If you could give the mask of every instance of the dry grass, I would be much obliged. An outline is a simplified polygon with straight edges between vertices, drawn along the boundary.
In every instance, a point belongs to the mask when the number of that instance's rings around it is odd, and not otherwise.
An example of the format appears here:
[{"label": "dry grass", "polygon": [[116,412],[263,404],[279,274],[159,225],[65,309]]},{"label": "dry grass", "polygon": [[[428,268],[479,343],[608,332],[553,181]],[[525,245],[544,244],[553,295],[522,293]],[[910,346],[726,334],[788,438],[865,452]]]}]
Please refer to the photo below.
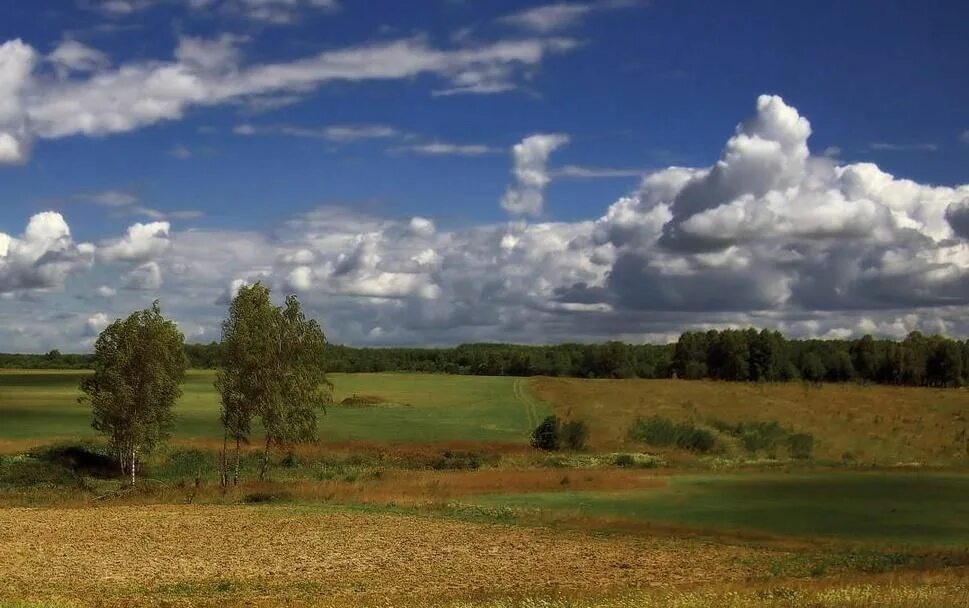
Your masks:
[{"label": "dry grass", "polygon": [[70,509],[0,509],[0,600],[65,601],[107,606],[229,604],[268,605],[320,605],[330,602],[353,604],[439,601],[481,597],[613,592],[656,585],[738,582],[756,574],[755,560],[768,554],[766,550],[679,540],[603,537],[583,533],[460,522],[411,516],[311,511],[282,507],[153,506]]},{"label": "dry grass", "polygon": [[298,482],[291,484],[247,484],[242,491],[247,493],[285,491],[294,499],[332,501],[347,503],[416,505],[447,502],[452,499],[476,495],[558,491],[556,490],[589,491],[643,489],[666,486],[669,480],[638,471],[614,470],[485,470],[473,472],[395,471],[384,473],[379,477],[349,483],[340,481]]},{"label": "dry grass", "polygon": [[708,423],[713,420],[734,421],[776,421],[797,431],[812,433],[816,439],[815,455],[822,459],[839,460],[848,457],[857,461],[890,465],[902,462],[916,462],[942,464],[964,464],[969,456],[969,391],[961,389],[938,389],[858,385],[854,384],[811,386],[799,383],[758,384],[673,380],[598,380],[535,378],[530,382],[534,393],[553,406],[558,415],[585,419],[590,426],[592,446],[596,449],[620,449],[628,443],[626,434],[634,419],[656,414],[680,420]]}]

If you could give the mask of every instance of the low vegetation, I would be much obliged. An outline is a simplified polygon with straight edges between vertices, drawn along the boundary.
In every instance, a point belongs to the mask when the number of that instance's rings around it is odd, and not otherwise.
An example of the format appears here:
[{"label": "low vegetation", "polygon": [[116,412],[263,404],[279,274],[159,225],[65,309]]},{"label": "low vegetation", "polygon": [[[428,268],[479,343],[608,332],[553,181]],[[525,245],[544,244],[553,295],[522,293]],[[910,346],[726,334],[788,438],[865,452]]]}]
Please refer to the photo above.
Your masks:
[{"label": "low vegetation", "polygon": [[654,416],[647,419],[637,420],[630,429],[630,436],[633,440],[657,447],[674,447],[693,452],[705,453],[713,451],[717,446],[717,438],[711,430],[686,422],[675,423],[669,419],[658,416]]},{"label": "low vegetation", "polygon": [[[259,284],[239,290],[226,319],[217,372],[184,371],[185,353],[206,354],[206,348],[181,348],[181,336],[155,307],[112,325],[98,342],[93,371],[0,372],[0,599],[75,606],[97,596],[99,605],[528,606],[792,606],[957,605],[967,592],[960,576],[969,569],[969,480],[963,471],[969,451],[969,394],[932,379],[952,368],[953,344],[910,336],[902,345],[909,375],[924,363],[925,376],[906,376],[902,383],[938,385],[931,389],[818,383],[820,353],[832,354],[841,371],[885,358],[892,347],[862,340],[844,347],[785,341],[768,332],[713,332],[685,336],[673,347],[575,346],[534,349],[496,345],[460,347],[436,362],[466,372],[534,373],[539,357],[582,354],[579,369],[596,376],[654,374],[761,380],[756,383],[686,380],[593,380],[412,374],[325,374],[329,355],[321,327],[304,317],[294,297],[278,308]],[[390,349],[370,361],[390,361],[410,349]],[[928,588],[919,573],[943,581]],[[779,375],[806,382],[769,383]],[[82,388],[89,408],[76,404]]]}]

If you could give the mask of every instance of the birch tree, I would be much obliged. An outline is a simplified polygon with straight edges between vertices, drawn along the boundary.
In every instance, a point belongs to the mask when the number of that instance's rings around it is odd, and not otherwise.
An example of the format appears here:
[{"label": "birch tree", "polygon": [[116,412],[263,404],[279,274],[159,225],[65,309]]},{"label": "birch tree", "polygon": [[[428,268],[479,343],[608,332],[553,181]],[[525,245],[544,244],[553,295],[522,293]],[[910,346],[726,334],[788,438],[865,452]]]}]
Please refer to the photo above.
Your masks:
[{"label": "birch tree", "polygon": [[253,420],[257,417],[264,432],[264,444],[260,479],[266,477],[272,447],[315,441],[317,434],[317,412],[330,403],[330,383],[326,380],[324,356],[325,337],[322,329],[315,320],[307,319],[296,296],[289,296],[283,307],[272,305],[270,289],[259,283],[241,288],[232,302],[223,326],[222,347],[222,364],[217,374],[216,387],[221,395],[221,418],[225,431],[224,438],[235,442],[233,484],[238,482],[240,444],[248,442],[252,433]]},{"label": "birch tree", "polygon": [[81,402],[92,406],[93,428],[107,436],[120,461],[122,473],[129,476],[134,486],[139,465],[169,433],[173,420],[172,407],[181,395],[180,386],[185,374],[184,338],[174,323],[162,316],[157,300],[151,307],[114,322],[102,331],[95,344],[94,373],[81,382]]}]

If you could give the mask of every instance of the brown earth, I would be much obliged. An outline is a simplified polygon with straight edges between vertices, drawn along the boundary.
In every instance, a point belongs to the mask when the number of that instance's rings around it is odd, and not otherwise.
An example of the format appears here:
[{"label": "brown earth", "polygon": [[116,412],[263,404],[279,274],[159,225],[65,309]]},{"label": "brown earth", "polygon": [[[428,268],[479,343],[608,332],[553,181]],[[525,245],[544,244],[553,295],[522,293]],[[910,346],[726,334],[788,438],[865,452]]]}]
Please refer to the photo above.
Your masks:
[{"label": "brown earth", "polygon": [[738,582],[754,575],[756,558],[779,552],[695,540],[601,536],[580,532],[471,523],[416,516],[321,511],[296,507],[141,506],[68,509],[0,509],[0,599],[41,601],[65,600],[83,605],[223,605],[243,602],[247,605],[319,605],[331,602],[405,601],[562,592],[605,592],[658,585]]}]

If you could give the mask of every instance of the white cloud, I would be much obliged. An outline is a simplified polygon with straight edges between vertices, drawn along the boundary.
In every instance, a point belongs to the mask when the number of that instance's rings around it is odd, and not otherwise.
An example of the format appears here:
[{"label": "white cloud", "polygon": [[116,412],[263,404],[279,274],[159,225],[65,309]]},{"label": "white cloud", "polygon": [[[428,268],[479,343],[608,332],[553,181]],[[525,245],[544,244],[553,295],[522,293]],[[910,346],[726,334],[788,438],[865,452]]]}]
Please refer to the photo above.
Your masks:
[{"label": "white cloud", "polygon": [[63,41],[47,56],[47,60],[53,65],[58,74],[62,78],[66,77],[73,73],[84,72],[92,72],[104,69],[110,66],[110,60],[106,54],[74,40],[67,39]]},{"label": "white cloud", "polygon": [[179,144],[172,147],[169,151],[169,155],[173,157],[180,160],[186,160],[192,158],[193,154],[192,150],[188,147],[184,145]]},{"label": "white cloud", "polygon": [[512,149],[515,181],[507,190],[502,200],[502,207],[514,214],[537,215],[541,213],[544,203],[544,189],[551,180],[547,168],[548,158],[554,150],[568,143],[568,136],[561,134],[536,134],[525,138]]},{"label": "white cloud", "polygon": [[901,144],[899,143],[877,142],[870,144],[869,149],[876,151],[938,151],[938,145],[930,142]]},{"label": "white cloud", "polygon": [[969,129],[963,131],[959,137],[959,138],[962,143],[966,143],[969,144]]},{"label": "white cloud", "polygon": [[[422,38],[383,41],[332,50],[289,62],[245,65],[239,47],[241,39],[225,35],[213,40],[181,37],[172,61],[147,60],[130,62],[111,68],[87,62],[90,73],[65,80],[49,80],[35,75],[37,53],[19,39],[0,45],[0,162],[24,162],[33,138],[59,138],[77,135],[95,136],[132,131],[164,121],[181,119],[192,107],[237,103],[262,96],[304,94],[334,81],[354,82],[409,79],[424,74],[436,76],[449,84],[444,93],[493,93],[513,89],[523,72],[538,67],[548,55],[575,49],[576,41],[558,38],[517,39],[451,49],[433,48]],[[378,133],[339,129],[329,131],[330,138],[357,138]]]},{"label": "white cloud", "polygon": [[406,136],[402,132],[393,127],[382,125],[335,125],[319,128],[300,127],[291,125],[272,125],[258,126],[246,123],[237,126],[232,130],[235,134],[245,136],[268,135],[323,139],[334,142],[346,143],[360,140],[396,138]]},{"label": "white cloud", "polygon": [[102,245],[98,252],[99,258],[109,261],[144,262],[158,257],[166,251],[172,245],[169,236],[170,226],[169,222],[152,222],[147,224],[139,223],[134,224],[129,227],[124,237]]},{"label": "white cloud", "polygon": [[188,0],[189,5],[194,9],[216,11],[222,15],[242,17],[266,24],[275,25],[282,25],[291,24],[297,21],[304,15],[310,11],[334,12],[341,7],[337,0]]},{"label": "white cloud", "polygon": [[[169,229],[157,236],[168,244],[157,249],[135,247],[151,229],[132,231],[104,245],[119,251],[96,257],[107,264],[92,271],[91,286],[77,276],[94,260],[94,247],[72,244],[64,219],[53,213],[19,237],[0,236],[0,283],[9,294],[0,300],[0,341],[14,348],[60,347],[70,339],[46,326],[28,336],[12,328],[33,324],[37,306],[24,307],[22,297],[56,297],[29,290],[41,286],[78,290],[83,302],[123,258],[141,266],[121,275],[115,295],[98,304],[110,318],[145,305],[143,289],[159,289],[164,279],[166,311],[199,329],[199,340],[217,339],[226,304],[240,285],[262,280],[279,294],[296,289],[310,314],[321,319],[332,341],[362,344],[448,344],[479,340],[546,342],[616,338],[630,340],[663,339],[686,328],[772,327],[794,336],[902,335],[914,329],[969,335],[969,186],[938,187],[898,178],[869,163],[846,163],[809,151],[810,122],[782,98],[759,97],[752,117],[740,123],[711,167],[670,167],[647,174],[633,192],[619,198],[598,218],[566,222],[512,222],[449,228],[424,217],[393,219],[342,208],[322,208],[260,231]],[[540,190],[556,172],[523,151],[521,183]],[[75,340],[81,338],[90,310],[61,323]],[[75,261],[55,274],[35,268],[66,259]]]},{"label": "white cloud", "polygon": [[613,178],[634,177],[642,176],[647,172],[642,169],[626,169],[602,167],[589,167],[574,165],[566,165],[551,172],[554,177],[578,179]]},{"label": "white cloud", "polygon": [[460,144],[436,141],[397,147],[392,151],[409,152],[423,155],[436,156],[480,156],[495,153],[501,151],[493,147],[481,144]]},{"label": "white cloud", "polygon": [[118,208],[133,205],[138,202],[138,197],[129,192],[118,190],[106,190],[104,191],[79,195],[77,199],[94,203],[102,206]]},{"label": "white cloud", "polygon": [[149,261],[134,268],[122,276],[122,284],[125,289],[132,290],[145,290],[149,291],[159,289],[163,283],[161,270],[159,264],[153,261]]},{"label": "white cloud", "polygon": [[539,6],[524,10],[501,18],[503,22],[521,28],[542,33],[547,33],[564,29],[577,25],[593,12],[607,10],[637,6],[639,3],[634,0],[602,0],[598,2],[562,2]]},{"label": "white cloud", "polygon": [[61,288],[69,277],[89,268],[93,261],[95,247],[88,243],[74,243],[67,223],[58,212],[42,212],[31,217],[23,234],[19,238],[0,232],[0,293],[36,289]]},{"label": "white cloud", "polygon": [[0,45],[0,164],[17,164],[26,162],[33,136],[27,125],[28,116],[24,98],[31,81],[31,75],[37,62],[37,55],[35,50],[18,39]]},{"label": "white cloud", "polygon": [[110,298],[115,296],[117,292],[116,289],[106,285],[101,285],[95,290],[97,295],[103,298]]},{"label": "white cloud", "polygon": [[89,337],[98,336],[111,322],[106,314],[102,312],[98,312],[87,318],[85,325],[84,336]]}]

